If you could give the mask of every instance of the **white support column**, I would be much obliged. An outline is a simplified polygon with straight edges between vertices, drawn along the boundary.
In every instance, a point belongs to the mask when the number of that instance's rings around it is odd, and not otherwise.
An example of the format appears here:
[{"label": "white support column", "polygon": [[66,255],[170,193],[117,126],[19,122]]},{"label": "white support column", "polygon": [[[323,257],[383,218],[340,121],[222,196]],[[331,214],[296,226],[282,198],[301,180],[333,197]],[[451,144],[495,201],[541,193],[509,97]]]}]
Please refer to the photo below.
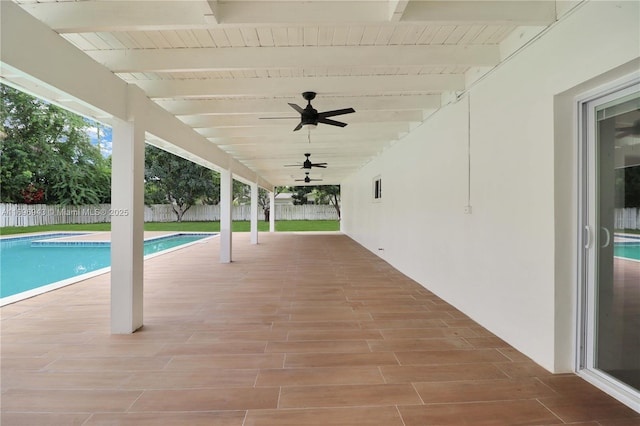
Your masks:
[{"label": "white support column", "polygon": [[270,223],[269,232],[273,233],[274,231],[275,233],[275,192],[270,192],[269,195],[269,201],[270,205],[269,207],[270,213],[270,217],[269,221]]},{"label": "white support column", "polygon": [[125,334],[132,333],[143,325],[143,269],[144,219],[144,158],[145,132],[141,125],[123,121],[113,127],[111,218],[111,333],[116,334]]},{"label": "white support column", "polygon": [[220,252],[220,263],[230,263],[232,260],[232,206],[233,180],[231,171],[227,169],[223,169],[220,173]]},{"label": "white support column", "polygon": [[250,183],[251,195],[250,228],[251,234],[251,244],[258,244],[258,187],[257,183]]}]

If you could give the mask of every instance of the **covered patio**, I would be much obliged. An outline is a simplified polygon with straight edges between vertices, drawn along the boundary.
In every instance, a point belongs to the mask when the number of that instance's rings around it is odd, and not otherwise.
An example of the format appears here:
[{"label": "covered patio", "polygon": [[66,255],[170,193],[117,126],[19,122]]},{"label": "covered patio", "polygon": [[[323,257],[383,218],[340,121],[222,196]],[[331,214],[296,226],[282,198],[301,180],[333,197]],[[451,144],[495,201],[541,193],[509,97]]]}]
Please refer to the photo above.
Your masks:
[{"label": "covered patio", "polygon": [[341,234],[263,234],[260,245],[251,244],[249,232],[236,235],[234,263],[224,264],[212,260],[220,245],[213,239],[145,261],[145,326],[133,335],[113,335],[110,329],[110,273],[2,308],[2,425],[213,425],[220,426],[295,425],[382,425],[386,426],[441,425],[638,425],[640,415],[572,374],[552,375],[509,345],[351,239]]},{"label": "covered patio", "polygon": [[[113,127],[112,207],[125,215],[112,217],[112,274],[2,308],[2,424],[271,424],[549,424],[638,425],[638,415],[571,374],[575,372],[638,411],[638,391],[602,377],[592,360],[596,346],[586,336],[594,323],[581,313],[596,311],[584,302],[589,274],[597,270],[595,251],[604,241],[588,200],[596,199],[586,153],[596,152],[584,133],[587,104],[615,93],[617,101],[640,92],[640,1],[603,1],[268,1],[212,0],[140,2],[14,0],[0,2],[1,38],[0,81]],[[143,262],[144,144],[150,144],[221,172],[220,239]],[[275,186],[296,184],[304,175],[341,187],[341,235],[261,235],[258,245],[257,203],[259,187],[268,191],[273,212]],[[232,186],[235,179],[251,186],[251,234],[232,234]],[[338,125],[304,119],[302,93],[318,93],[312,104],[322,112],[351,110]],[[640,135],[629,135],[610,145],[639,163]],[[308,171],[284,167],[302,161],[306,154],[330,167]],[[619,297],[630,313],[629,324],[638,324],[637,298]],[[631,108],[621,128],[634,128],[640,109]]]}]

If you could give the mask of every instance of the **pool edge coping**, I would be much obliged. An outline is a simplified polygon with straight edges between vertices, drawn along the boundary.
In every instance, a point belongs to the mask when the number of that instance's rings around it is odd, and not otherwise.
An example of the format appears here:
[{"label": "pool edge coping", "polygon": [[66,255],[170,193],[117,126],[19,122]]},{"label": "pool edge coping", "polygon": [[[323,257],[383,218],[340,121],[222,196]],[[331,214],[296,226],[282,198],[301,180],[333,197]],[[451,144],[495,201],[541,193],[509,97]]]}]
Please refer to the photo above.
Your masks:
[{"label": "pool edge coping", "polygon": [[[24,300],[77,283],[111,272],[111,264],[107,267],[72,277],[29,290],[12,295],[0,298],[0,307],[2,307]],[[200,235],[211,234],[204,238],[144,256],[143,261],[176,251],[197,244],[201,244],[214,238],[219,236],[219,233],[213,233],[181,231],[177,231],[160,237],[153,237],[143,241],[150,241],[171,236],[182,235]],[[16,239],[25,239],[40,235],[36,232],[27,236],[13,238]],[[50,235],[69,235],[58,232]],[[91,232],[86,233],[76,233],[73,235],[87,234],[91,234]],[[50,234],[42,234],[42,236],[46,236]]]}]

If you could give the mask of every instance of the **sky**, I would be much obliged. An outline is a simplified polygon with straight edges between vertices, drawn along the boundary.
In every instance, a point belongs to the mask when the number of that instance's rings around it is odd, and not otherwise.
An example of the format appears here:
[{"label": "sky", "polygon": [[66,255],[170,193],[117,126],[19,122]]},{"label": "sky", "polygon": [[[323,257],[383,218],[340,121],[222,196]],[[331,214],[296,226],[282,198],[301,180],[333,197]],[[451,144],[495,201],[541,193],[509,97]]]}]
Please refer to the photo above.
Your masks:
[{"label": "sky", "polygon": [[110,127],[100,124],[99,127],[99,136],[98,133],[98,123],[88,119],[86,120],[90,123],[87,129],[87,133],[89,137],[92,144],[99,146],[102,154],[105,158],[110,156],[112,152],[112,130]]}]

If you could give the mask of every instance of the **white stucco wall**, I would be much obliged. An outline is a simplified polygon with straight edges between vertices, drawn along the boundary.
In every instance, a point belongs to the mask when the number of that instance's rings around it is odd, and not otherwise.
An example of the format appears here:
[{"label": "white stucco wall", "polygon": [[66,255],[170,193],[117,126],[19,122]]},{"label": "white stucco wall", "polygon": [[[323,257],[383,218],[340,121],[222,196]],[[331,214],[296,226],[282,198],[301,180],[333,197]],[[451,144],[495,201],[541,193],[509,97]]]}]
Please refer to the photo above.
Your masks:
[{"label": "white stucco wall", "polygon": [[[558,138],[554,132],[554,100],[557,95],[637,58],[640,54],[639,2],[594,1],[583,5],[567,15],[549,31],[477,84],[460,101],[446,106],[419,127],[342,183],[342,231],[458,308],[549,370],[569,371],[573,364],[573,343],[564,341],[573,333],[574,304],[571,278],[575,267],[572,245],[556,244],[558,239],[574,234],[566,229],[557,232],[557,217],[564,218],[564,229],[575,223],[575,203],[555,203],[556,197],[575,197],[575,185],[557,185],[556,179],[571,179],[574,174],[563,173],[557,177],[557,144],[575,145],[574,138]],[[464,214],[468,193],[467,144],[471,147],[471,214]],[[381,202],[372,201],[372,180],[379,175],[383,178],[383,197]],[[576,158],[568,158],[566,170],[575,170]],[[470,140],[467,126],[469,102],[471,110]],[[575,148],[560,150],[571,155]],[[563,253],[556,253],[557,247],[565,247]]]}]

